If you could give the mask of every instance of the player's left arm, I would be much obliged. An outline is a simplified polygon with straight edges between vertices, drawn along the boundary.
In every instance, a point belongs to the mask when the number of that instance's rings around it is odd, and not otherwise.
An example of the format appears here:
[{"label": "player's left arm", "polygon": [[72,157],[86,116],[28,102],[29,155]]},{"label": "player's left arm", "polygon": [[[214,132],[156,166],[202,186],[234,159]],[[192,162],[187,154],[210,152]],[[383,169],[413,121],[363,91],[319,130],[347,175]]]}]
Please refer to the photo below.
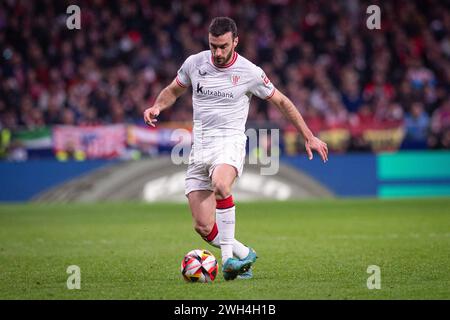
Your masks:
[{"label": "player's left arm", "polygon": [[290,99],[283,94],[274,87],[275,92],[268,100],[276,106],[281,112],[300,132],[304,138],[305,142],[305,147],[310,161],[313,157],[312,150],[316,150],[319,154],[324,162],[328,161],[328,151],[327,144],[319,139],[320,138],[315,137],[311,131],[308,127],[302,116]]}]

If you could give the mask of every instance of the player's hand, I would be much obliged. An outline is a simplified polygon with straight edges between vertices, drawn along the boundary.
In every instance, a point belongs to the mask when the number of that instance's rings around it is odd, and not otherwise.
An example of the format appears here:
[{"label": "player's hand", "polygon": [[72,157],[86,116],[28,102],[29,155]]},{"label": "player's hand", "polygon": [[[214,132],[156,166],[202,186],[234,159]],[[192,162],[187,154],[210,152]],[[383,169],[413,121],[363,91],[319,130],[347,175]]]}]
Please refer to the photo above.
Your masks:
[{"label": "player's hand", "polygon": [[160,113],[160,109],[157,107],[154,106],[149,108],[144,111],[144,119],[145,123],[153,127],[155,127],[155,123],[157,122],[157,119],[156,119]]},{"label": "player's hand", "polygon": [[313,137],[305,142],[305,146],[308,156],[309,160],[313,160],[313,154],[312,150],[316,150],[319,154],[324,162],[328,162],[328,151],[327,144],[316,137],[314,135]]}]

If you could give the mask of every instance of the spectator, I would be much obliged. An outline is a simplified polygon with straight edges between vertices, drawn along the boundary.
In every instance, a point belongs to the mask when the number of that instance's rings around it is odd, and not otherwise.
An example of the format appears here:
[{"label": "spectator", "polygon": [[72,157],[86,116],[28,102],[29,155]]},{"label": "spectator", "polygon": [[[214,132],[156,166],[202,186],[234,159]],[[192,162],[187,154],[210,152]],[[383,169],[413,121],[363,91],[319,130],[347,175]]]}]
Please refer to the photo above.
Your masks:
[{"label": "spectator", "polygon": [[443,147],[448,146],[448,132],[450,132],[450,99],[447,99],[438,109],[434,111],[431,120],[431,130],[432,134],[429,139],[430,147],[435,148]]},{"label": "spectator", "polygon": [[428,133],[430,123],[430,119],[428,115],[425,111],[423,104],[418,102],[412,104],[410,111],[406,113],[405,118],[405,138],[403,143],[402,148],[411,149],[424,149],[427,147]]},{"label": "spectator", "polygon": [[[436,0],[428,0],[426,11],[417,1],[380,2],[383,19],[381,29],[376,31],[365,28],[364,8],[371,4],[365,0],[349,2],[341,0],[329,4],[322,0],[276,1],[245,1],[240,8],[231,1],[214,2],[195,0],[165,2],[127,1],[81,1],[82,29],[68,31],[64,19],[69,1],[50,0],[44,1],[37,0],[25,5],[23,1],[2,2],[2,21],[0,31],[0,123],[10,130],[57,124],[87,125],[126,122],[142,124],[142,110],[152,103],[163,86],[172,81],[182,61],[189,55],[208,48],[205,34],[208,22],[213,16],[229,14],[235,19],[240,30],[238,52],[261,67],[278,88],[287,90],[298,108],[318,126],[350,125],[354,129],[356,123],[367,125],[375,121],[400,123],[405,120],[407,129],[422,131],[426,116],[431,117],[429,143],[431,147],[442,148],[447,145],[447,106],[450,95],[450,11],[447,3]],[[264,102],[253,103],[249,115],[249,123],[270,121],[283,128],[286,124],[279,112]],[[189,121],[192,115],[188,97],[178,100],[170,111],[161,115],[161,121]]]}]

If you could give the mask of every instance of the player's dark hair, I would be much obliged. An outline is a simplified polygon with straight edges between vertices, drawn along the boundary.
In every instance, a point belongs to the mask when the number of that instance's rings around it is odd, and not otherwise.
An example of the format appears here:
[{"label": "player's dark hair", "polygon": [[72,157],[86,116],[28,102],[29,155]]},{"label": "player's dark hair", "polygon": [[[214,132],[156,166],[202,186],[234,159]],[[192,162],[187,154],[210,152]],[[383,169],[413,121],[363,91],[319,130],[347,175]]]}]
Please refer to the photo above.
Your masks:
[{"label": "player's dark hair", "polygon": [[232,37],[233,39],[237,37],[237,28],[236,24],[233,19],[232,19],[228,17],[217,17],[212,20],[208,30],[211,35],[215,37],[218,37],[225,34],[225,33],[230,32],[232,33]]}]

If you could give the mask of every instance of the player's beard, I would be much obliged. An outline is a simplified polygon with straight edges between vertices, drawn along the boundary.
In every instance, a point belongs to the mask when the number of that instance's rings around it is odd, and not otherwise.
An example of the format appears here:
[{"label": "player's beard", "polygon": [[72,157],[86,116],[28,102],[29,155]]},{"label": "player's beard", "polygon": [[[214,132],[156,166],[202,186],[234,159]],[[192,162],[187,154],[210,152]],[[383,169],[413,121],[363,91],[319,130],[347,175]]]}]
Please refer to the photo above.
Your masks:
[{"label": "player's beard", "polygon": [[214,57],[214,63],[219,66],[222,66],[228,64],[230,61],[234,52],[234,50],[230,50],[229,54],[223,59],[220,59],[220,60],[216,57]]}]

